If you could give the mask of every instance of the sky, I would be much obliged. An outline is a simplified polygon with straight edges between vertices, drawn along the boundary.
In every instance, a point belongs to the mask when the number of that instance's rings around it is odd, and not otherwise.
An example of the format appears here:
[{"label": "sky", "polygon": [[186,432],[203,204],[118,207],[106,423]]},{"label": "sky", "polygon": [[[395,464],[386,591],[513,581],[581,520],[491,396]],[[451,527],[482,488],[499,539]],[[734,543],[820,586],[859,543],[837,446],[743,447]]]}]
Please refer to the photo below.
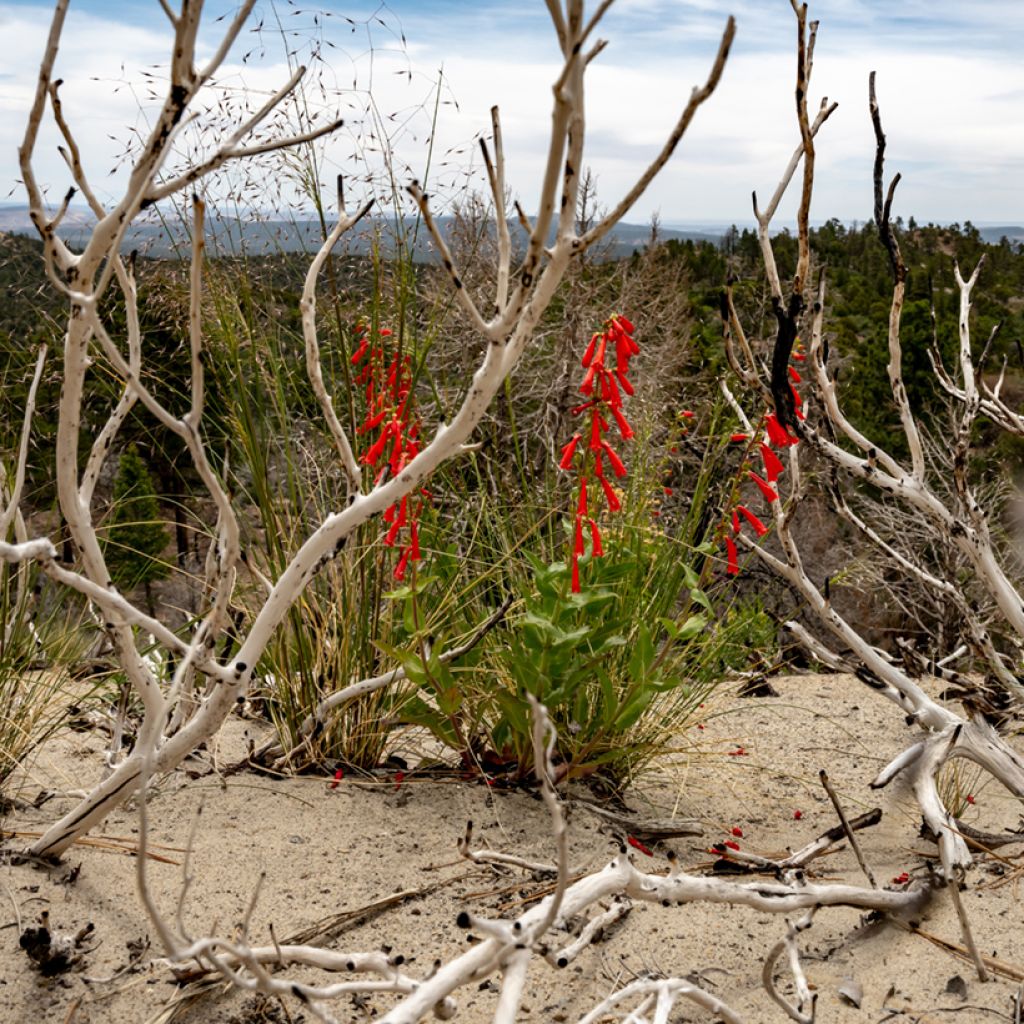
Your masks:
[{"label": "sky", "polygon": [[[536,204],[559,54],[543,0],[504,2],[441,0],[308,4],[300,0],[262,1],[220,74],[220,109],[227,114],[265,96],[288,78],[288,60],[311,60],[305,110],[346,117],[345,127],[317,151],[314,175],[332,191],[336,174],[346,175],[349,202],[386,189],[385,165],[400,185],[413,176],[425,180],[440,204],[484,187],[477,139],[489,133],[491,104],[500,106],[510,189],[528,211]],[[840,106],[819,134],[813,220],[863,221],[871,215],[873,140],[867,106],[867,74],[874,69],[888,141],[887,171],[903,173],[894,213],[927,223],[1024,224],[1024,2],[1013,0],[816,0],[809,11],[820,23],[811,90],[812,110],[823,94]],[[750,192],[768,197],[800,138],[794,112],[795,20],[788,0],[617,0],[597,33],[609,44],[589,69],[586,162],[596,181],[598,204],[612,206],[642,171],[674,123],[693,86],[704,81],[728,14],[737,17],[736,42],[718,91],[699,112],[673,159],[627,219],[640,224],[656,214],[664,225],[750,223]],[[58,65],[66,108],[96,191],[110,201],[125,184],[124,151],[147,127],[167,64],[168,25],[157,1],[73,0]],[[0,201],[21,201],[17,154],[51,15],[45,4],[0,0]],[[304,165],[264,158],[237,169],[219,186],[251,206],[302,205]],[[52,133],[43,133],[36,163],[37,177],[59,198],[70,184]],[[230,2],[209,0],[200,51],[210,53]],[[216,130],[198,121],[190,146],[208,146]],[[796,195],[779,210],[780,224],[794,216]]]}]

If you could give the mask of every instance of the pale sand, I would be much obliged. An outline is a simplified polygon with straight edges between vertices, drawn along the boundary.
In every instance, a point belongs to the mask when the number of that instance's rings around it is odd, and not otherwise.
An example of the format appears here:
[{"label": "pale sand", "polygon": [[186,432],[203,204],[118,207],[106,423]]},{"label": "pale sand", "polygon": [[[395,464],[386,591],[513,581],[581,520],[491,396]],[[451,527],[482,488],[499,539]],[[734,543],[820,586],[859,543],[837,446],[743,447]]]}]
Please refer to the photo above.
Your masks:
[{"label": "pale sand", "polygon": [[[496,849],[546,861],[553,853],[543,804],[526,793],[505,793],[463,781],[385,780],[370,786],[305,777],[278,781],[252,774],[190,779],[180,772],[160,783],[150,805],[152,842],[181,848],[200,803],[204,804],[194,854],[196,879],[186,917],[194,934],[228,934],[241,918],[260,870],[267,876],[253,920],[254,941],[267,943],[269,922],[280,939],[330,915],[364,906],[399,889],[418,889],[444,880],[439,890],[390,909],[328,944],[355,952],[389,946],[405,955],[410,974],[426,974],[436,958],[450,959],[467,944],[454,919],[463,906],[480,915],[508,914],[540,886],[517,871],[497,872],[457,860],[456,843],[470,817],[477,825],[477,839]],[[904,871],[923,876],[934,846],[918,836],[919,816],[903,782],[876,794],[867,789],[872,776],[912,737],[898,710],[849,677],[808,675],[773,681],[781,697],[738,699],[723,692],[704,730],[691,730],[691,758],[642,783],[627,797],[632,807],[651,818],[696,817],[704,821],[705,837],[670,841],[685,865],[708,864],[707,846],[740,827],[743,849],[770,854],[800,846],[837,821],[816,774],[826,767],[851,816],[878,804],[885,810],[882,824],[860,834],[867,861],[883,886]],[[180,995],[165,967],[144,958],[142,970],[102,982],[129,962],[126,944],[152,932],[135,892],[135,858],[78,845],[65,860],[82,868],[76,882],[61,882],[62,873],[25,865],[0,867],[0,1022],[64,1021],[79,996],[73,1024],[130,1024],[168,1019],[159,1013]],[[763,956],[785,931],[782,920],[741,907],[641,905],[608,941],[594,947],[563,972],[535,959],[520,1020],[571,1022],[635,973],[697,974],[752,1024],[786,1020],[759,984]],[[1017,984],[1001,977],[982,985],[969,965],[921,938],[885,924],[865,926],[855,910],[824,910],[801,940],[807,977],[818,993],[818,1022],[1011,1021]],[[1024,929],[1016,885],[997,872],[1024,874],[1024,846],[1002,848],[1012,867],[981,857],[970,873],[965,900],[982,952],[1024,970]],[[48,905],[54,927],[71,930],[93,921],[97,940],[80,968],[55,979],[42,979],[18,946],[12,899],[27,926]],[[30,801],[40,788],[80,789],[98,775],[100,737],[74,734],[47,745],[13,794]],[[997,787],[970,777],[965,783],[976,798],[966,820],[989,831],[1018,826],[1022,808]],[[578,809],[570,820],[573,862],[597,869],[615,853],[616,838],[591,815]],[[217,991],[174,1019],[187,1024],[238,1024],[286,1018],[243,1010],[247,997]],[[459,1019],[470,1024],[491,1020],[494,987],[471,985],[458,992]],[[954,943],[962,941],[948,895],[940,891],[923,917],[922,928]],[[850,849],[814,863],[821,878],[866,884]],[[148,872],[160,905],[173,914],[181,868],[154,862]],[[39,829],[72,803],[64,797],[7,818],[6,828]],[[229,762],[259,725],[238,720],[229,723],[215,753],[221,763]],[[344,1000],[333,1006],[339,1020],[363,1021],[391,1004],[378,996],[364,1010]],[[126,810],[113,815],[97,836],[137,836],[137,815]],[[864,988],[861,1010],[844,1005],[836,990],[850,976]],[[681,1003],[674,1021],[710,1021],[715,1018]],[[966,999],[945,990],[955,974],[966,982]],[[653,860],[634,854],[646,868],[662,870],[664,845]],[[747,754],[728,756],[741,743]]]}]

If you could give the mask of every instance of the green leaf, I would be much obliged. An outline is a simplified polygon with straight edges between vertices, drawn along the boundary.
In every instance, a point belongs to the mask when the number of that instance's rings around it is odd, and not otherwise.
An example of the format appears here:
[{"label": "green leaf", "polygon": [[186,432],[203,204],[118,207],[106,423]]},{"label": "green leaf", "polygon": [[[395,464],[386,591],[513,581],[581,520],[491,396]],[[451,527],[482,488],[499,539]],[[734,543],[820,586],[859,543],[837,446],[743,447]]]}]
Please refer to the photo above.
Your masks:
[{"label": "green leaf", "polygon": [[701,615],[693,615],[686,620],[679,629],[677,636],[677,640],[689,640],[704,630],[707,624],[707,620],[705,616]]},{"label": "green leaf", "polygon": [[649,629],[646,624],[642,623],[638,626],[633,652],[630,658],[628,666],[630,675],[636,681],[642,680],[647,674],[655,658],[655,650]]}]

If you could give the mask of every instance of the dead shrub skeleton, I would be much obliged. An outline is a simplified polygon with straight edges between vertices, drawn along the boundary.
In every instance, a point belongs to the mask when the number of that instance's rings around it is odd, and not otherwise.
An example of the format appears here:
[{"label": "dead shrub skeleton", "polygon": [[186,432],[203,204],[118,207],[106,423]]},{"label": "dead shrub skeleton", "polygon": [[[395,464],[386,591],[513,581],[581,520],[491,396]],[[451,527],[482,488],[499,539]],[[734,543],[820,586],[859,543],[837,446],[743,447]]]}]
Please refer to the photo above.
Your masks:
[{"label": "dead shrub skeleton", "polygon": [[[34,856],[58,856],[140,789],[141,846],[146,846],[146,789],[150,776],[170,771],[216,732],[251,684],[253,670],[272,634],[315,573],[342,550],[351,532],[414,490],[444,461],[459,456],[507,375],[529,352],[531,337],[573,258],[598,242],[627,213],[671,156],[699,107],[711,96],[723,71],[736,27],[729,19],[705,85],[695,88],[660,152],[609,214],[578,233],[575,221],[584,153],[586,69],[606,45],[594,32],[612,2],[603,0],[588,17],[582,0],[545,0],[564,60],[553,87],[551,133],[535,218],[515,209],[529,236],[524,257],[514,267],[506,217],[506,182],[498,111],[493,111],[493,151],[483,146],[498,233],[493,315],[486,316],[468,293],[420,185],[409,185],[467,320],[488,344],[456,414],[435,429],[401,473],[368,488],[320,365],[316,313],[316,280],[329,252],[372,205],[340,216],[309,268],[301,301],[308,374],[347,480],[348,498],[300,545],[227,662],[214,657],[226,631],[240,553],[237,513],[203,439],[204,384],[201,312],[205,205],[194,194],[189,319],[190,409],[178,417],[143,382],[144,343],[138,313],[134,267],[119,252],[132,219],[152,204],[189,190],[226,163],[296,146],[332,132],[339,122],[285,138],[253,135],[300,83],[302,67],[207,158],[173,175],[162,170],[199,94],[213,79],[249,18],[256,0],[244,0],[205,66],[195,65],[202,0],[182,0],[179,12],[159,0],[173,35],[167,93],[118,203],[107,209],[92,190],[72,128],[64,119],[55,70],[69,0],[58,0],[19,157],[33,222],[43,241],[47,275],[68,303],[56,448],[58,497],[79,561],[65,565],[47,537],[29,537],[18,514],[35,386],[30,394],[18,460],[0,522],[15,526],[15,543],[0,542],[0,557],[15,564],[35,559],[52,580],[78,592],[99,608],[122,669],[145,710],[136,745],[89,795],[31,845]],[[984,511],[973,499],[965,468],[971,423],[980,410],[1020,433],[1023,420],[973,374],[966,312],[977,273],[959,283],[962,299],[960,375],[936,371],[962,407],[957,486],[966,513],[962,520],[938,505],[927,485],[910,409],[899,379],[899,315],[903,283],[898,247],[887,222],[893,193],[875,205],[896,278],[890,329],[891,379],[913,460],[909,473],[844,420],[822,354],[823,278],[809,314],[804,311],[811,278],[808,217],[814,172],[814,136],[834,108],[825,103],[812,123],[806,110],[815,34],[805,7],[792,3],[798,26],[797,104],[801,142],[767,211],[756,213],[778,327],[769,370],[755,354],[729,301],[725,308],[730,362],[739,375],[805,443],[789,448],[790,498],[772,503],[782,559],[751,543],[750,547],[795,588],[862,666],[862,677],[914,719],[924,736],[878,777],[882,786],[901,770],[910,773],[925,819],[939,838],[943,880],[954,897],[970,854],[935,785],[935,772],[950,756],[971,757],[1018,796],[1024,796],[1024,766],[1014,751],[981,719],[964,719],[929,698],[905,670],[861,640],[807,576],[789,528],[802,491],[799,454],[810,445],[845,472],[873,482],[913,505],[970,556],[1008,621],[1024,639],[1024,606],[988,545]],[[398,999],[381,1019],[389,1024],[457,1014],[457,989],[496,974],[502,978],[493,1019],[499,1024],[515,1021],[530,968],[539,956],[565,967],[607,923],[625,915],[631,901],[734,903],[794,917],[765,961],[767,991],[794,1021],[812,1020],[814,1000],[800,964],[797,937],[820,907],[843,905],[881,912],[915,913],[931,893],[927,883],[899,891],[810,882],[803,869],[832,839],[817,841],[783,861],[758,863],[777,880],[742,882],[686,874],[672,861],[668,875],[641,872],[624,851],[604,868],[571,883],[565,820],[552,780],[554,733],[543,706],[533,706],[535,768],[553,827],[555,890],[540,903],[511,921],[459,916],[483,940],[423,978],[402,971],[403,959],[376,953],[338,953],[307,945],[251,945],[247,918],[235,939],[188,936],[181,913],[191,881],[188,864],[174,921],[158,908],[147,884],[144,848],[137,860],[139,894],[171,964],[197,963],[243,989],[299,999],[319,1021],[334,1021],[330,1003],[345,994],[387,992]],[[139,403],[184,445],[218,515],[202,585],[209,604],[186,639],[131,603],[112,584],[91,514],[95,484],[130,410]],[[666,1022],[678,1000],[690,1000],[734,1024],[742,1019],[719,998],[683,977],[635,981],[607,998],[582,1018]],[[802,159],[798,265],[788,300],[782,292],[768,233],[771,216]],[[92,352],[103,354],[124,382],[120,398],[80,466],[80,410],[88,397]],[[75,185],[50,214],[32,168],[37,137],[48,108],[63,141],[62,152]],[[821,425],[798,424],[786,372],[799,328],[810,329],[811,388],[821,407]],[[77,190],[98,220],[81,253],[73,253],[56,232]],[[148,633],[177,658],[173,679],[161,683],[137,646],[135,631]],[[101,298],[116,287],[127,306],[126,338],[115,339],[101,313]],[[1004,688],[1019,695],[1019,684],[977,625],[977,647]],[[286,977],[289,963],[344,974],[345,981],[313,986]],[[774,964],[784,951],[795,981],[795,1004],[774,988]],[[601,905],[577,938],[556,937],[567,921]],[[821,659],[839,662],[820,642],[795,626]],[[880,196],[882,137],[877,119],[876,193]],[[487,860],[488,850],[470,851],[468,838],[462,852],[473,861]],[[847,437],[862,454],[853,455],[836,442]],[[387,686],[397,672],[366,682]],[[967,945],[975,948],[961,910]]]}]

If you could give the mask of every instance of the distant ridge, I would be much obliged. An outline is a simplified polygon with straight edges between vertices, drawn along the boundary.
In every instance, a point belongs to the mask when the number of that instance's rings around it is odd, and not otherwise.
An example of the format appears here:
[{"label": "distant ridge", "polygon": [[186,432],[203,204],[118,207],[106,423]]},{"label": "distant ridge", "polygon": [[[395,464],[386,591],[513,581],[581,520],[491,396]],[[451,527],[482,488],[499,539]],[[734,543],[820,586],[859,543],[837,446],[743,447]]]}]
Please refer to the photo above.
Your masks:
[{"label": "distant ridge", "polygon": [[[315,252],[322,240],[319,220],[225,220],[210,216],[207,220],[207,245],[217,255],[247,254],[251,256],[277,253]],[[399,233],[411,243],[415,236],[413,253],[415,261],[424,262],[434,259],[434,245],[424,225],[420,223],[417,232],[415,218],[407,217],[399,223],[393,218],[380,217],[363,221],[339,243],[339,249],[355,255],[366,255],[377,245],[386,255],[394,251]],[[187,255],[189,244],[188,230],[183,224],[143,223],[135,222],[129,230],[122,248],[126,251],[136,250],[154,259]],[[607,259],[625,258],[650,243],[651,226],[620,223],[610,233],[603,248]],[[73,209],[68,211],[57,234],[73,248],[82,248],[95,221],[87,210]],[[25,206],[0,206],[0,232],[36,235]],[[689,240],[719,243],[722,234],[704,230],[658,228],[658,240]],[[455,217],[443,215],[435,218],[443,235],[449,237],[455,225]],[[524,233],[518,222],[509,222],[514,241],[525,242]]]}]

